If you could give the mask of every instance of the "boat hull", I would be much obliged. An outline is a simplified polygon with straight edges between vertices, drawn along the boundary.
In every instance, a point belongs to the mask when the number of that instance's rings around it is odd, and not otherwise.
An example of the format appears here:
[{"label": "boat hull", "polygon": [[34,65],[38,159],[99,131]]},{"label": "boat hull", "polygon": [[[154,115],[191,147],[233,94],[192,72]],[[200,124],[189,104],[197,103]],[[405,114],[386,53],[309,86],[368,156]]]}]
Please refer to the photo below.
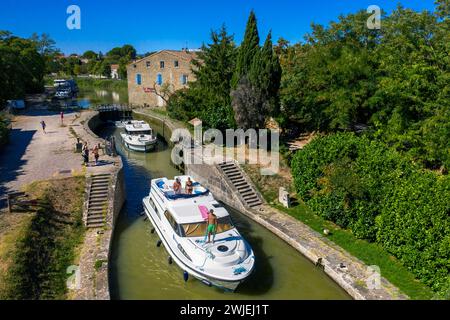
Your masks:
[{"label": "boat hull", "polygon": [[166,236],[156,221],[157,215],[154,209],[148,203],[148,197],[143,199],[143,206],[146,214],[153,226],[160,239],[166,250],[180,269],[186,272],[203,283],[208,286],[213,286],[221,289],[227,291],[234,292],[237,288],[244,280],[233,281],[229,281],[218,279],[213,278],[206,275],[193,268],[182,261],[183,259],[178,256],[172,249]]},{"label": "boat hull", "polygon": [[154,150],[157,144],[157,142],[156,140],[148,143],[142,144],[137,144],[131,143],[128,141],[122,135],[122,141],[125,146],[126,147],[131,150],[133,151],[142,152],[149,152]]}]

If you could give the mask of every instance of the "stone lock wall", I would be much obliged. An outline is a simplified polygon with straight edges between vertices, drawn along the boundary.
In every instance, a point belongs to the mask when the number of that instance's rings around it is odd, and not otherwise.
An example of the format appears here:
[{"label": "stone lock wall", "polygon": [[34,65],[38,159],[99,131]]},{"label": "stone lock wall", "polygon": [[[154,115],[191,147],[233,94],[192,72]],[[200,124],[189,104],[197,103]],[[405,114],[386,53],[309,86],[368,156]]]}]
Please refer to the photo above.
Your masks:
[{"label": "stone lock wall", "polygon": [[207,164],[191,164],[185,166],[185,174],[192,176],[194,180],[207,187],[212,193],[216,199],[237,210],[242,212],[246,210],[242,202],[237,195],[237,192],[235,192],[228,182],[222,175],[222,174],[216,166],[212,166]]}]

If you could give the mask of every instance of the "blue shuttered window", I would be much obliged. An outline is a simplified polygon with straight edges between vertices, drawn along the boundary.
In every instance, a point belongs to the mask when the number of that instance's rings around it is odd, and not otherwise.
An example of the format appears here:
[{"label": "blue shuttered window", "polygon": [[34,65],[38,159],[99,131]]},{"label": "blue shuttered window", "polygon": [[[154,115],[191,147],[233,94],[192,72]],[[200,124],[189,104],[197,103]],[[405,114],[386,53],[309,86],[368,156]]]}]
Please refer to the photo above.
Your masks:
[{"label": "blue shuttered window", "polygon": [[182,85],[186,85],[188,81],[188,76],[186,75],[182,75],[180,81]]},{"label": "blue shuttered window", "polygon": [[161,74],[158,74],[157,77],[157,83],[158,85],[162,85],[163,81],[163,78]]},{"label": "blue shuttered window", "polygon": [[142,83],[142,78],[141,74],[136,74],[136,83],[137,85],[141,85]]}]

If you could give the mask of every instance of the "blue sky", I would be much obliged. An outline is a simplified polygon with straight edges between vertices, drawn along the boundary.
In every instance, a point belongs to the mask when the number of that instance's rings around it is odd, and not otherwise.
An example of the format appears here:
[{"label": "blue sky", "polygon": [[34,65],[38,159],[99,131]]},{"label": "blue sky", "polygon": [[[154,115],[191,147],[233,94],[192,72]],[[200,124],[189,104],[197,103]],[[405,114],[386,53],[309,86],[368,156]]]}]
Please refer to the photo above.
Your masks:
[{"label": "blue sky", "polygon": [[[258,20],[258,25],[261,37],[265,37],[271,28],[275,40],[281,36],[292,42],[299,42],[309,30],[312,22],[324,24],[337,19],[338,15],[364,10],[373,3],[389,13],[398,3],[418,11],[434,9],[434,0],[315,0],[311,1],[303,0],[186,0],[158,1],[148,0],[144,1],[130,0],[36,0],[32,1],[0,0],[0,30],[8,30],[19,36],[28,37],[34,32],[41,33],[49,33],[57,43],[57,47],[67,54],[74,53],[82,53],[88,49],[105,52],[116,46],[120,46],[127,43],[133,45],[139,53],[163,49],[180,49],[186,45],[190,48],[199,48],[203,42],[209,42],[210,29],[218,29],[224,22],[230,33],[234,34],[237,44],[242,40],[248,15],[251,9],[255,10]],[[81,10],[81,30],[70,30],[66,28],[67,6],[77,4]]]}]

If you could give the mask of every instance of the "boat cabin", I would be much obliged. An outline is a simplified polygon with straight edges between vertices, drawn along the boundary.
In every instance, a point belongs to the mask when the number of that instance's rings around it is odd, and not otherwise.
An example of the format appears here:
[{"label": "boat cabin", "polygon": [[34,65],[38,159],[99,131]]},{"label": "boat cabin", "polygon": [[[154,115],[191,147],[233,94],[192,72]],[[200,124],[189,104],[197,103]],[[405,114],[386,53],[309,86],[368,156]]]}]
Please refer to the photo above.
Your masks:
[{"label": "boat cabin", "polygon": [[152,135],[153,132],[150,126],[146,122],[142,121],[130,121],[125,124],[125,130],[127,134],[132,135]]},{"label": "boat cabin", "polygon": [[[162,214],[167,219],[177,235],[181,237],[188,237],[190,238],[203,237],[206,233],[208,225],[208,212],[213,209],[218,221],[217,234],[223,233],[231,230],[235,228],[228,211],[218,202],[212,196],[208,190],[192,179],[194,189],[192,194],[188,194],[184,192],[176,194],[172,187],[176,179],[179,178],[182,185],[182,191],[186,186],[187,176],[181,176],[171,180],[163,178],[152,181],[152,192],[155,196],[150,198],[150,203],[161,220]],[[161,208],[167,208],[163,213]],[[166,203],[162,205],[161,200]]]}]

